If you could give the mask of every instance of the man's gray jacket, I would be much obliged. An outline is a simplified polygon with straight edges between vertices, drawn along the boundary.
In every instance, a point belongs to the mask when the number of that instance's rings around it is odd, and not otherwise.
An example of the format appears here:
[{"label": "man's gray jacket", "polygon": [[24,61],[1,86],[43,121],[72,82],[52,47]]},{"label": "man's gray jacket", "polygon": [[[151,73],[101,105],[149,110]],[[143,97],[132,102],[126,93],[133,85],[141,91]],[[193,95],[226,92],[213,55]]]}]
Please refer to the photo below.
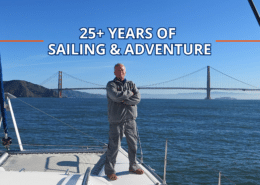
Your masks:
[{"label": "man's gray jacket", "polygon": [[124,81],[120,81],[116,78],[113,80],[108,82],[106,88],[107,92],[108,106],[108,119],[110,123],[119,123],[128,120],[132,119],[136,119],[137,115],[137,105],[140,101],[141,97],[139,92],[135,85],[132,81],[128,81],[125,79]]}]

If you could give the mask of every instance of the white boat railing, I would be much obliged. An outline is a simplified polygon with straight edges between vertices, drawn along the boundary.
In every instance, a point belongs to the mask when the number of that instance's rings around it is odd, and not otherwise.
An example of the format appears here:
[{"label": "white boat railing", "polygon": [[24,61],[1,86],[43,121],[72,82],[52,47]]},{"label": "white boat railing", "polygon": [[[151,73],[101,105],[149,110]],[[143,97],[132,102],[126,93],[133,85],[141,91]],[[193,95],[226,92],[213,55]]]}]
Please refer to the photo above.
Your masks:
[{"label": "white boat railing", "polygon": [[[5,93],[5,97],[6,99],[8,104],[5,104],[5,108],[8,112],[9,110],[12,118],[12,119],[16,135],[18,142],[18,144],[21,152],[22,151],[24,150],[23,147],[19,132],[16,121],[13,110],[12,106],[11,101],[10,99],[15,98],[16,98],[16,97],[9,93]],[[0,122],[0,126],[1,128],[2,118],[1,116]],[[7,136],[6,134],[5,138]]]},{"label": "white boat railing", "polygon": [[219,176],[218,185],[221,185],[221,172],[219,172]]},{"label": "white boat railing", "polygon": [[21,152],[22,151],[24,150],[23,147],[19,132],[16,121],[12,107],[12,106],[9,96],[7,95],[8,106],[9,106],[10,111],[14,127],[18,142],[18,144]]}]

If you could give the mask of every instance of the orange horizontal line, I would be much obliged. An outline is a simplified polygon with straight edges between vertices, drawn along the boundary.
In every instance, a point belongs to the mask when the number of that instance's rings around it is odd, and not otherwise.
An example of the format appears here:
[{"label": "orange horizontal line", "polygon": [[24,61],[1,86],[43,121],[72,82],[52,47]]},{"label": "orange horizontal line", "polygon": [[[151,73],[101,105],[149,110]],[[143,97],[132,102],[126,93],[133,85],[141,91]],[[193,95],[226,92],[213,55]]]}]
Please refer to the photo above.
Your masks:
[{"label": "orange horizontal line", "polygon": [[260,42],[260,40],[216,40],[216,42]]},{"label": "orange horizontal line", "polygon": [[44,42],[44,40],[0,40],[0,42]]}]

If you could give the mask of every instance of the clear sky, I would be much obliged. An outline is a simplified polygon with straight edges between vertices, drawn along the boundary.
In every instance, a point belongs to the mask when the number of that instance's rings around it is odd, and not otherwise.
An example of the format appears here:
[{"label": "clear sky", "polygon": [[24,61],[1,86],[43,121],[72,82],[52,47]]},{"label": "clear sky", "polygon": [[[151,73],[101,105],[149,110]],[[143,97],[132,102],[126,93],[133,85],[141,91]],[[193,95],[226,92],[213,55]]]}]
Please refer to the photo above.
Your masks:
[{"label": "clear sky", "polygon": [[[126,78],[135,82],[138,86],[167,81],[192,72],[207,66],[211,66],[224,73],[253,85],[259,87],[260,55],[260,43],[220,43],[215,40],[260,40],[260,27],[257,22],[247,0],[156,0],[132,1],[118,0],[114,1],[100,0],[79,0],[75,1],[67,0],[1,0],[0,11],[0,40],[44,40],[44,42],[34,43],[0,43],[0,50],[5,81],[17,79],[39,84],[54,74],[61,71],[84,80],[99,84],[106,84],[110,80],[114,78],[113,67],[118,62],[125,64],[127,71]],[[133,56],[129,54],[125,56],[112,56],[109,52],[111,43],[117,43],[122,49],[129,43],[150,43],[211,43],[211,56],[194,55],[188,56],[182,54],[178,56],[157,56],[153,54],[150,56],[146,53],[140,56]],[[154,36],[156,30],[161,27],[167,28],[176,27],[176,35],[171,39],[161,40],[155,37],[149,40],[140,39],[111,40],[107,27],[142,28],[152,27]],[[48,46],[52,43],[59,44],[74,43],[78,48],[80,43],[106,44],[106,55],[84,56],[48,56]],[[102,38],[96,38],[92,40],[84,40],[78,39],[82,33],[79,29],[83,27],[101,29],[106,33]],[[259,12],[260,10],[260,0],[253,0]],[[67,87],[74,84],[71,80],[71,84],[67,83]]]}]

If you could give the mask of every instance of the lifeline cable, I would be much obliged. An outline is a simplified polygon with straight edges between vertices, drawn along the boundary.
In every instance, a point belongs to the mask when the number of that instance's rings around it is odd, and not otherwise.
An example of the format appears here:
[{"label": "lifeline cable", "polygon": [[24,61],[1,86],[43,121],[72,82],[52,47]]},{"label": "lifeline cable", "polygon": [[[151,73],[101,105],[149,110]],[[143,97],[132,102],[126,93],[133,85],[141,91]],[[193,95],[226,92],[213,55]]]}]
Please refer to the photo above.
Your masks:
[{"label": "lifeline cable", "polygon": [[[100,148],[100,146],[90,146],[76,145],[56,145],[42,144],[24,144],[22,145],[31,146],[43,146],[54,147],[58,146],[67,147],[73,147],[88,148],[86,149],[91,148]],[[15,145],[20,145],[18,144],[12,144]]]},{"label": "lifeline cable", "polygon": [[23,101],[18,98],[17,98],[18,100],[24,103],[37,110],[50,117],[68,126],[77,131],[78,131],[83,134],[89,137],[90,138],[91,138],[96,141],[103,144],[103,145],[107,146],[107,144],[102,142],[102,141],[99,140],[85,133],[78,129],[77,129],[74,127],[62,121],[55,117],[50,115],[39,109]]},{"label": "lifeline cable", "polygon": [[[85,133],[80,130],[79,130],[72,126],[62,121],[57,118],[54,118],[56,117],[50,115],[39,109],[23,101],[18,98],[16,98],[20,101],[39,111],[52,118],[70,127],[75,130],[80,132],[85,135],[100,143],[105,144],[103,145],[107,146],[107,144],[93,137],[88,135],[88,134]],[[141,157],[141,163],[143,163],[143,154],[142,150],[141,143],[139,135],[139,132],[137,126],[136,124],[137,136],[139,140],[140,149]]]},{"label": "lifeline cable", "polygon": [[[200,161],[201,163],[207,166],[207,167],[212,169],[213,171],[218,172],[220,171],[217,170],[205,163],[199,158],[197,158],[188,153],[187,154],[196,160]],[[223,174],[223,173],[220,174],[223,176],[232,183],[236,185],[236,183],[231,180],[224,175]],[[177,145],[170,141],[168,141],[172,144],[174,144],[172,145],[179,147]],[[184,149],[181,150],[186,151]],[[192,148],[191,148],[192,150],[194,149]]]},{"label": "lifeline cable", "polygon": [[179,173],[187,180],[191,182],[192,185],[195,184],[193,185],[197,185],[194,183],[182,173],[177,169],[176,169],[178,172]]}]

